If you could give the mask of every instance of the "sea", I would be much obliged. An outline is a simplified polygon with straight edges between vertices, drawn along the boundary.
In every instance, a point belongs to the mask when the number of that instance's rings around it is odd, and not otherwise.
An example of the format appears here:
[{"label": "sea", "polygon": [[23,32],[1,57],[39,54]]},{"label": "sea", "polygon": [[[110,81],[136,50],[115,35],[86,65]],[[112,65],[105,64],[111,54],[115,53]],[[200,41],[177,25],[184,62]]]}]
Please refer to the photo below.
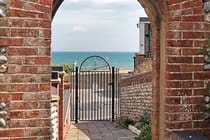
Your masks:
[{"label": "sea", "polygon": [[60,64],[69,64],[74,65],[75,61],[78,67],[82,62],[84,60],[88,57],[91,56],[100,56],[107,60],[110,65],[120,69],[133,69],[134,65],[134,60],[135,52],[52,52],[52,63],[53,65]]}]

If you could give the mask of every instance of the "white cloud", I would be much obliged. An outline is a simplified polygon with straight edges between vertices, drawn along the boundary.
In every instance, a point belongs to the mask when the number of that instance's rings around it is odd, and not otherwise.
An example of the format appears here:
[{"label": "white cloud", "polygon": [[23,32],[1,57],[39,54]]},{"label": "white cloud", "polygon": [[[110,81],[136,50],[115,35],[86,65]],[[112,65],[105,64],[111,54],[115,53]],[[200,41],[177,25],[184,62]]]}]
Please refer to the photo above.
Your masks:
[{"label": "white cloud", "polygon": [[77,25],[72,28],[72,32],[87,32],[88,30],[88,29],[79,25]]},{"label": "white cloud", "polygon": [[145,16],[144,9],[140,7],[137,0],[64,0],[64,2],[57,13],[53,21],[53,32],[52,49],[62,51],[66,50],[71,51],[78,51],[91,50],[102,51],[101,48],[105,51],[120,50],[118,51],[133,50],[138,50],[138,29],[136,28],[136,24],[140,16]]}]

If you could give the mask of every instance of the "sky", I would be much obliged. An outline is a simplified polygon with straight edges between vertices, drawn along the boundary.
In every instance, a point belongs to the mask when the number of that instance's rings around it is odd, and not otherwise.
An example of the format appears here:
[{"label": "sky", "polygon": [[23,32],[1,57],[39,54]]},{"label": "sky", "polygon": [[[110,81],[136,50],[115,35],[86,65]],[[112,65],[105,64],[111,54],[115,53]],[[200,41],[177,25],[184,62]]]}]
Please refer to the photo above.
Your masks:
[{"label": "sky", "polygon": [[138,21],[140,17],[146,17],[144,10],[136,0],[65,0],[57,12],[52,24],[52,50],[55,51],[133,51],[137,52],[139,47],[139,34],[137,26]]}]

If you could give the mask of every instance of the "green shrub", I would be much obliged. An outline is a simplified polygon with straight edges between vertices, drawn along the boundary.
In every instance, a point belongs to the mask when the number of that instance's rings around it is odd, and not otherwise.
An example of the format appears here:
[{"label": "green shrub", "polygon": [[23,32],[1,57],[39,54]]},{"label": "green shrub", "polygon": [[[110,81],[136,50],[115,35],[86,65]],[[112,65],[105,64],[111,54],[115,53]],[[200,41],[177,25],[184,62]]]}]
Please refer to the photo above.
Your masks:
[{"label": "green shrub", "polygon": [[68,64],[63,64],[65,72],[69,74],[69,73],[73,71],[73,69],[72,65]]},{"label": "green shrub", "polygon": [[149,124],[147,124],[143,126],[144,127],[140,129],[141,131],[140,135],[135,138],[135,140],[151,140],[152,139],[151,130],[151,124],[147,125]]},{"label": "green shrub", "polygon": [[135,140],[151,140],[151,120],[150,113],[146,112],[145,111],[144,115],[142,115],[138,122],[139,124],[137,128],[140,129],[141,132],[140,135],[135,138]]},{"label": "green shrub", "polygon": [[146,125],[150,125],[151,123],[150,113],[146,112],[145,111],[144,115],[142,115],[139,121],[139,125],[140,123],[139,127],[136,128],[140,129],[142,128]]},{"label": "green shrub", "polygon": [[68,74],[73,71],[73,69],[72,65],[68,64],[57,64],[53,66],[63,66],[64,67],[64,71]]}]

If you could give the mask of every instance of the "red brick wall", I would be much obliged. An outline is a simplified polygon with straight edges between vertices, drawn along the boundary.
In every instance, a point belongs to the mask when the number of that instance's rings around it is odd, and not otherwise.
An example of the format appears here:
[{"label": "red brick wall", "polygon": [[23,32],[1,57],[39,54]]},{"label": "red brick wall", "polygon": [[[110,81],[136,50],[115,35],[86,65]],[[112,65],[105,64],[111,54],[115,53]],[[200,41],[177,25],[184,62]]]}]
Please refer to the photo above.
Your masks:
[{"label": "red brick wall", "polygon": [[[198,54],[200,48],[201,48],[208,42],[204,38],[205,32],[209,37],[209,14],[207,8],[203,9],[204,4],[202,0],[139,0],[150,18],[153,32],[152,40],[153,52],[153,94],[152,131],[154,140],[162,139],[166,139],[170,136],[170,132],[174,130],[192,129],[197,130],[203,130],[201,113],[198,108],[197,102],[202,99],[205,90],[205,80],[210,78],[209,71],[203,71],[204,61],[203,56]],[[49,139],[50,134],[49,130],[50,126],[50,67],[51,18],[52,4],[52,0],[9,0],[8,4],[0,8],[4,10],[8,8],[8,12],[2,18],[0,14],[0,48],[6,48],[3,54],[7,58],[7,62],[4,56],[0,66],[0,101],[8,104],[3,110],[8,112],[3,118],[7,121],[6,129],[0,129],[0,137],[11,138],[17,137],[21,139],[26,138],[41,138]]]},{"label": "red brick wall", "polygon": [[151,113],[152,109],[152,73],[150,72],[148,73],[146,73],[137,75],[124,79],[123,78],[120,82],[120,117],[127,117],[133,120],[139,120],[140,117],[146,112],[147,112]]},{"label": "red brick wall", "polygon": [[139,74],[147,72],[151,72],[152,70],[152,58],[147,58],[146,55],[142,55],[137,53],[135,56],[135,62],[136,60],[135,64],[136,62],[135,74]]},{"label": "red brick wall", "polygon": [[[154,47],[153,52],[153,125],[152,127],[154,140],[161,138],[168,139],[171,131],[187,129],[200,130],[207,126],[202,125],[202,117],[198,106],[199,102],[203,97],[205,86],[205,80],[209,79],[209,71],[204,71],[204,63],[203,56],[199,54],[199,50],[206,44],[206,40],[204,37],[205,33],[210,29],[209,22],[204,21],[209,19],[209,14],[205,13],[203,7],[204,4],[202,0],[185,0],[181,1],[175,0],[159,1],[161,0],[147,2],[143,0],[139,0],[148,14],[150,18],[153,30],[153,39],[152,43]],[[161,16],[158,19],[157,16]],[[208,32],[206,36],[209,36]]]},{"label": "red brick wall", "polygon": [[[6,7],[8,10],[6,17],[0,17],[0,48],[6,48],[7,50],[6,55],[9,61],[5,64],[6,68],[6,71],[0,71],[0,102],[3,102],[7,104],[6,108],[7,114],[4,118],[5,118],[7,124],[5,128],[0,128],[0,139],[22,139],[26,138],[29,139],[50,139],[50,100],[51,102],[50,89],[51,70],[50,63],[50,53],[51,31],[51,0],[8,0]],[[2,68],[2,63],[0,67]]]},{"label": "red brick wall", "polygon": [[166,67],[166,81],[165,96],[166,94],[165,103],[166,127],[168,131],[175,129],[195,129],[200,130],[205,127],[202,124],[202,113],[199,109],[199,101],[203,100],[203,96],[205,92],[205,83],[209,78],[209,71],[204,71],[204,60],[202,55],[199,55],[199,50],[206,45],[206,39],[204,38],[206,31],[210,29],[210,24],[204,21],[203,1],[199,0],[194,0],[190,1],[177,2],[171,1],[167,3],[170,10],[166,15],[169,17],[168,21],[166,41],[167,48],[166,49],[167,62]]}]

